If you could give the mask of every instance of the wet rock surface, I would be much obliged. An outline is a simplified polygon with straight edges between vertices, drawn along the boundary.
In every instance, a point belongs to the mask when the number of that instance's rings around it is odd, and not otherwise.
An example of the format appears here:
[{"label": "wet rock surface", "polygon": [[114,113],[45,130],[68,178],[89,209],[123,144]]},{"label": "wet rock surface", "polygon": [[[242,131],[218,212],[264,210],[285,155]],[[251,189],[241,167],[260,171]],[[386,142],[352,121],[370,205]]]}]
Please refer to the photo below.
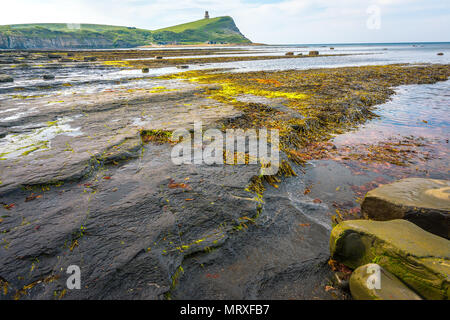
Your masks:
[{"label": "wet rock surface", "polygon": [[414,223],[424,229],[430,232],[448,239],[450,238],[450,181],[443,180],[416,178],[407,178],[369,191],[365,197],[361,207],[363,214],[367,215],[370,219],[379,220],[405,219]]},{"label": "wet rock surface", "polygon": [[[15,205],[3,210],[0,224],[3,233],[1,251],[1,285],[7,288],[2,299],[51,299],[55,298],[84,299],[139,299],[278,298],[315,299],[347,298],[342,292],[328,292],[323,289],[332,275],[327,265],[329,226],[315,223],[307,213],[324,214],[324,208],[308,200],[292,205],[290,188],[284,187],[267,192],[266,205],[245,189],[253,177],[259,174],[259,166],[232,166],[172,165],[169,145],[142,144],[140,129],[169,130],[192,126],[194,120],[202,120],[205,128],[216,125],[216,121],[239,117],[241,113],[229,105],[205,99],[200,93],[219,88],[176,83],[176,91],[169,81],[161,81],[165,87],[127,92],[86,93],[58,98],[52,96],[34,97],[32,109],[19,100],[11,101],[1,110],[8,120],[0,123],[3,133],[0,202]],[[82,276],[82,290],[66,290],[67,267],[71,265],[79,265]]]},{"label": "wet rock surface", "polygon": [[[350,288],[353,298],[357,300],[421,300],[420,296],[419,296],[406,286],[394,276],[383,268],[375,264],[368,264],[359,267],[353,272],[350,278]],[[380,272],[379,282],[376,286],[369,278],[373,274],[374,270],[378,270]],[[369,289],[368,283],[373,286]]]},{"label": "wet rock surface", "polygon": [[[61,296],[72,299],[91,298],[110,299],[217,298],[308,298],[336,298],[323,289],[331,273],[326,264],[328,257],[326,241],[330,230],[313,222],[304,212],[317,205],[310,203],[301,210],[291,205],[285,189],[277,190],[267,196],[266,204],[261,208],[253,195],[242,188],[259,171],[257,166],[174,166],[170,160],[170,151],[167,146],[149,144],[140,158],[121,165],[102,165],[91,177],[78,182],[14,191],[7,196],[7,201],[16,203],[16,207],[3,218],[2,229],[6,230],[0,250],[2,281],[7,282],[9,293],[2,298],[47,299]],[[74,264],[81,267],[83,289],[65,292],[66,268]],[[187,186],[173,187],[173,181]]]},{"label": "wet rock surface", "polygon": [[188,296],[198,299],[210,298],[217,299],[321,299],[347,299],[346,293],[336,290],[327,292],[325,288],[331,281],[333,274],[327,265],[328,257],[328,249],[324,240],[329,234],[331,227],[318,223],[314,220],[317,216],[325,214],[326,209],[310,200],[300,200],[293,203],[291,194],[294,181],[287,180],[279,189],[269,189],[265,195],[265,202],[254,224],[250,224],[241,232],[236,232],[221,246],[208,253],[203,253],[187,258],[183,264],[184,273],[173,293],[173,298],[182,298]]},{"label": "wet rock surface", "polygon": [[450,270],[449,264],[450,256],[450,241],[427,232],[418,227],[414,224],[405,220],[380,221],[354,220],[342,222],[333,228],[330,239],[330,250],[332,258],[354,269],[369,263],[377,263],[391,273],[421,296],[427,299],[448,299]]},{"label": "wet rock surface", "polygon": [[[240,216],[250,216],[256,212],[254,201],[246,200],[247,194],[236,185],[244,182],[251,173],[216,170],[210,167],[200,168],[171,165],[170,154],[165,146],[154,147],[150,146],[139,161],[135,161],[113,168],[105,167],[96,175],[80,184],[74,183],[52,188],[43,195],[44,201],[37,199],[33,202],[19,203],[27,193],[17,193],[9,199],[17,198],[18,204],[13,216],[6,218],[2,226],[9,229],[7,248],[2,247],[2,277],[7,280],[12,289],[19,289],[49,275],[61,276],[61,281],[56,281],[43,287],[37,286],[27,294],[32,298],[52,298],[54,292],[65,289],[64,273],[59,269],[74,264],[81,266],[84,288],[80,291],[69,291],[68,298],[142,298],[153,299],[162,298],[171,289],[171,279],[186,255],[202,251],[208,246],[219,246],[227,237],[227,229],[220,230],[220,224],[228,222],[232,226]],[[190,186],[189,190],[168,188],[171,179],[185,182]],[[226,186],[210,184],[218,178],[225,182]],[[185,198],[195,198],[195,202],[189,203]],[[190,246],[182,252],[177,247]],[[32,212],[41,212],[35,217]],[[21,225],[26,219],[29,223]],[[107,173],[109,179],[103,179]],[[216,205],[210,204],[215,199]],[[29,273],[33,264],[33,271]],[[22,281],[16,279],[24,277]]]}]

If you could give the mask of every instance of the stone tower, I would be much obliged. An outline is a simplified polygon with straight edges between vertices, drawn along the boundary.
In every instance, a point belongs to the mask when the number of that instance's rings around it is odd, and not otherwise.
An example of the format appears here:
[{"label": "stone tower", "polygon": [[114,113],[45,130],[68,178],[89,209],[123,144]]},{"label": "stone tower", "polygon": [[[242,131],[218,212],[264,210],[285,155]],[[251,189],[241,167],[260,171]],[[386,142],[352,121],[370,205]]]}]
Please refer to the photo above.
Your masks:
[{"label": "stone tower", "polygon": [[205,11],[205,15],[204,19],[209,19],[209,15],[208,11]]}]

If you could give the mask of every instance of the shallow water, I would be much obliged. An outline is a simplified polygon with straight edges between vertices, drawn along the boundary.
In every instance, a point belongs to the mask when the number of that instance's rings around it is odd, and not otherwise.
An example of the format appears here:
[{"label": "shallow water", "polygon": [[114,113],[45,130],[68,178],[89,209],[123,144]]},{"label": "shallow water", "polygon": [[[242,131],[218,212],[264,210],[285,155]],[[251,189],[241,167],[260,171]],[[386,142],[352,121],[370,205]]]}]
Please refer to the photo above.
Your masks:
[{"label": "shallow water", "polygon": [[[378,44],[370,45],[364,44],[360,45],[356,44],[352,45],[335,44],[325,45],[287,45],[253,47],[247,49],[253,51],[257,55],[263,55],[258,52],[264,51],[264,55],[283,55],[287,52],[301,53],[304,55],[311,51],[316,50],[323,54],[351,54],[346,56],[316,57],[312,58],[292,59],[261,60],[253,61],[241,61],[221,63],[212,63],[198,69],[211,68],[231,68],[235,71],[281,70],[298,69],[346,67],[347,66],[378,65],[400,63],[450,63],[450,43],[429,43],[427,44]],[[438,51],[445,54],[442,56],[437,56]],[[197,69],[197,65],[192,67]],[[334,48],[332,51],[330,47]]]},{"label": "shallow water", "polygon": [[[428,160],[424,162],[416,162],[414,167],[418,170],[410,172],[405,168],[399,168],[398,172],[404,172],[409,176],[423,176],[444,179],[450,179],[450,147],[449,143],[450,135],[450,80],[433,84],[400,86],[396,89],[396,93],[389,102],[378,106],[375,112],[380,117],[369,122],[352,132],[336,136],[332,141],[338,147],[378,144],[388,141],[400,141],[405,138],[413,139],[424,145],[416,149],[418,158],[425,155]],[[395,171],[395,167],[390,170]]]},{"label": "shallow water", "polygon": [[[63,134],[71,136],[77,136],[83,133],[79,130],[82,128],[75,128],[71,127],[70,123],[74,118],[64,117],[51,123],[51,125],[45,125],[41,124],[41,128],[34,129],[30,132],[17,134],[9,134],[0,140],[0,159],[12,159],[36,150],[37,149],[46,149],[51,147],[51,140],[59,134]],[[40,124],[36,124],[33,126],[37,126]]]},{"label": "shallow water", "polygon": [[[334,44],[326,45],[293,45],[228,47],[224,48],[224,53],[231,49],[240,49],[244,51],[225,55],[228,56],[257,55],[281,56],[288,52],[307,54],[310,50],[316,50],[323,54],[352,54],[345,56],[327,56],[310,58],[245,61],[237,61],[221,63],[208,63],[196,65],[190,65],[190,70],[197,70],[223,68],[230,69],[234,72],[241,72],[265,70],[277,70],[344,67],[351,66],[380,65],[398,63],[450,63],[450,43],[432,43],[424,44],[419,43],[415,44],[379,44],[369,45],[365,44],[355,45]],[[82,68],[68,67],[47,70],[39,68],[26,69],[14,68],[8,72],[15,78],[15,83],[0,83],[0,100],[7,94],[20,87],[22,91],[45,91],[52,90],[43,88],[69,83],[89,92],[116,87],[118,81],[129,81],[133,82],[135,77],[147,78],[181,72],[176,67],[152,68],[148,74],[144,74],[139,70],[131,70],[127,69],[118,71],[116,68],[104,67]],[[48,73],[56,75],[56,79],[47,81],[42,80],[42,75]],[[147,48],[141,50],[156,50],[161,48]],[[443,52],[444,56],[438,56],[437,52]],[[101,84],[99,89],[94,89],[97,84]],[[59,88],[60,91],[68,90],[68,88]]]},{"label": "shallow water", "polygon": [[379,117],[358,128],[356,132],[340,135],[335,138],[334,142],[338,145],[357,143],[374,143],[385,140],[393,136],[404,136],[413,135],[433,139],[446,140],[450,138],[450,80],[433,84],[415,85],[406,85],[395,88],[396,93],[391,100],[384,104],[378,106],[375,112]]},{"label": "shallow water", "polygon": [[[450,80],[433,84],[400,86],[395,89],[396,93],[388,103],[377,106],[375,112],[379,117],[370,121],[353,131],[336,136],[331,141],[339,150],[351,147],[351,152],[366,151],[368,147],[379,144],[403,141],[420,141],[420,146],[414,148],[410,164],[403,167],[381,162],[369,162],[354,160],[346,160],[342,157],[337,157],[330,159],[311,161],[306,167],[305,173],[296,178],[286,180],[286,184],[292,204],[305,212],[314,221],[330,228],[331,224],[331,216],[335,214],[335,210],[359,213],[360,202],[365,193],[378,186],[406,177],[419,177],[450,180],[450,147],[449,143],[450,135]],[[321,200],[320,204],[314,204],[312,199]],[[309,191],[305,195],[305,184]]]}]

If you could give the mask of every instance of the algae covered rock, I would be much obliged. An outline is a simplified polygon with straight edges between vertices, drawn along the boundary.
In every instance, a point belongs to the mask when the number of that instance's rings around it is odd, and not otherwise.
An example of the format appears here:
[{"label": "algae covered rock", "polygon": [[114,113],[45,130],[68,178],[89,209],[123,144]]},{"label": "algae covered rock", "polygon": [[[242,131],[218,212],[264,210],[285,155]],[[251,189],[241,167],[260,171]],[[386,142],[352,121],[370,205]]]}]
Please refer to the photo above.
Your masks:
[{"label": "algae covered rock", "polygon": [[11,76],[4,74],[0,74],[0,83],[13,82],[14,80]]},{"label": "algae covered rock", "polygon": [[405,219],[414,223],[429,232],[450,239],[450,181],[442,180],[415,178],[408,178],[374,189],[367,193],[362,204],[362,213],[371,219],[380,221],[398,219]]},{"label": "algae covered rock", "polygon": [[427,299],[448,299],[450,294],[450,241],[432,234],[423,230],[414,224],[405,220],[380,221],[358,220],[351,220],[340,223],[332,230],[330,238],[330,251],[332,259],[336,260],[353,269],[369,263],[377,263],[395,276],[421,296]]},{"label": "algae covered rock", "polygon": [[349,281],[350,289],[353,298],[357,300],[421,300],[420,296],[419,296],[405,285],[393,275],[377,264],[367,264],[357,268],[352,274]]}]

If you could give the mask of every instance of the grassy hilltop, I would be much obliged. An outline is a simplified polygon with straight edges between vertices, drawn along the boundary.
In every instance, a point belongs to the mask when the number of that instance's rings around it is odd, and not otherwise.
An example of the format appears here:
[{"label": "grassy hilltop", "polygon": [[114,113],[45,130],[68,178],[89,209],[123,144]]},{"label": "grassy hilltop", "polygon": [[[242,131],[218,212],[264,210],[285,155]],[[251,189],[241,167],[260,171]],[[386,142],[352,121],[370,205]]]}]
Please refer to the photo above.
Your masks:
[{"label": "grassy hilltop", "polygon": [[215,42],[238,43],[251,43],[239,30],[230,16],[227,16],[209,19],[205,19],[161,29],[155,31],[154,39],[164,39],[161,41],[175,41],[187,43],[200,43],[210,41]]},{"label": "grassy hilltop", "polygon": [[61,23],[51,23],[8,25],[0,26],[0,49],[57,48],[107,48],[134,47],[152,44],[168,44],[172,43],[183,44],[196,44],[208,42],[217,43],[251,43],[239,30],[231,17],[225,16],[209,19],[205,19],[156,30],[149,30],[130,27],[105,25],[89,24],[74,25]]}]

